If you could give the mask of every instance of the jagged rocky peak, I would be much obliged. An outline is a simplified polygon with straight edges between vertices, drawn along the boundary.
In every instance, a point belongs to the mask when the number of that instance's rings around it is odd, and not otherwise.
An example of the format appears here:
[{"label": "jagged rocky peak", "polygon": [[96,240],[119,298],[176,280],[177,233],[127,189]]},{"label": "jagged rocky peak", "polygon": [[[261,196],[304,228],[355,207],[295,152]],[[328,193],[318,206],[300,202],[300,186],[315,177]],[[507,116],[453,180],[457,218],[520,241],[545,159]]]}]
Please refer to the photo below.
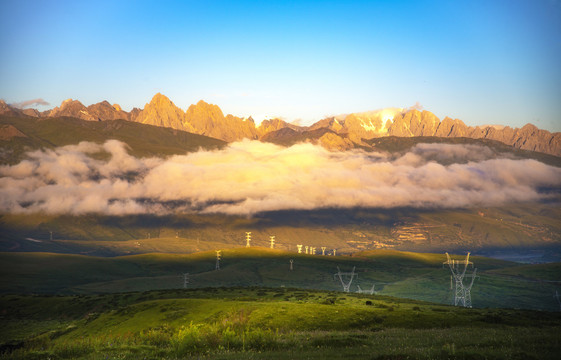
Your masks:
[{"label": "jagged rocky peak", "polygon": [[0,115],[13,116],[19,116],[20,114],[20,112],[19,111],[8,104],[2,99],[0,99]]},{"label": "jagged rocky peak", "polygon": [[0,99],[0,115],[15,117],[50,117],[67,116],[91,121],[124,119],[152,125],[172,128],[209,136],[226,141],[236,141],[244,138],[268,140],[286,144],[305,139],[319,143],[330,149],[342,149],[354,146],[369,147],[363,140],[384,136],[413,137],[419,136],[462,137],[497,140],[513,147],[561,156],[561,134],[539,129],[534,124],[528,124],[520,128],[497,126],[487,126],[469,127],[462,120],[446,117],[441,121],[431,111],[411,109],[406,111],[400,108],[389,108],[375,111],[356,113],[325,118],[308,127],[298,126],[277,118],[263,121],[257,128],[252,118],[241,118],[229,114],[225,116],[220,107],[201,100],[184,111],[178,107],[165,95],[157,92],[143,110],[135,108],[129,112],[123,111],[119,105],[105,101],[85,107],[80,101],[70,99],[64,100],[59,107],[42,113],[32,109],[19,110]]},{"label": "jagged rocky peak", "polygon": [[114,105],[112,105],[106,100],[99,103],[94,104],[87,107],[87,110],[89,114],[101,121],[104,120],[116,120],[121,119],[128,120],[130,115],[126,112],[121,110],[117,110]]},{"label": "jagged rocky peak", "polygon": [[196,105],[190,105],[186,112],[186,116],[191,122],[205,120],[216,121],[219,119],[223,119],[224,115],[221,109],[216,105],[207,103],[203,100],[199,100]]},{"label": "jagged rocky peak", "polygon": [[70,98],[65,100],[61,103],[60,107],[56,107],[49,113],[49,117],[57,117],[64,116],[77,118],[90,121],[98,121],[99,119],[88,112],[87,108],[78,100],[74,100]]},{"label": "jagged rocky peak", "polygon": [[137,114],[132,120],[142,123],[152,125],[172,128],[182,130],[191,131],[194,129],[185,126],[185,113],[168,98],[160,93],[153,96],[150,102],[145,105],[144,109]]},{"label": "jagged rocky peak", "polygon": [[220,108],[216,105],[207,103],[201,99],[197,104],[189,106],[185,115],[185,122],[189,124],[193,127],[196,133],[216,138],[227,141],[233,141],[240,140],[244,138],[257,139],[259,135],[254,122],[246,119],[234,116],[229,114],[225,116]]},{"label": "jagged rocky peak", "polygon": [[266,134],[286,128],[289,128],[296,131],[302,131],[302,128],[296,125],[287,122],[281,119],[277,118],[271,119],[266,119],[262,121],[257,129],[261,137],[265,136]]},{"label": "jagged rocky peak", "polygon": [[146,105],[159,106],[166,106],[171,105],[175,106],[171,100],[166,96],[158,92],[152,98],[149,104]]}]

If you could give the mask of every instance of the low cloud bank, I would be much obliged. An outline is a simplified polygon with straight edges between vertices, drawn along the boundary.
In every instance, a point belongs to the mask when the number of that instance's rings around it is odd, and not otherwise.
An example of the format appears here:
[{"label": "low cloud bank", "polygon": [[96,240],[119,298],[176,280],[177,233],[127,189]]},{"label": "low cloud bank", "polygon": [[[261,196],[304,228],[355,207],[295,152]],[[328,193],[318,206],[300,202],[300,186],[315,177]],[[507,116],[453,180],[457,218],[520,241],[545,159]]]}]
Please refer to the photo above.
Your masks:
[{"label": "low cloud bank", "polygon": [[246,215],[275,210],[363,207],[390,208],[394,207],[447,208],[502,205],[507,203],[541,200],[558,196],[539,189],[561,189],[561,169],[535,161],[500,158],[489,148],[475,145],[419,144],[405,154],[399,156],[357,151],[331,152],[313,144],[300,144],[286,148],[256,141],[244,141],[231,144],[226,149],[200,152],[166,158],[136,158],[128,154],[127,145],[113,139],[101,145],[87,142],[55,149],[29,152],[27,159],[14,166],[0,166],[0,213],[28,213],[75,214],[97,213],[109,215],[144,214],[165,214],[177,212],[218,213]]}]

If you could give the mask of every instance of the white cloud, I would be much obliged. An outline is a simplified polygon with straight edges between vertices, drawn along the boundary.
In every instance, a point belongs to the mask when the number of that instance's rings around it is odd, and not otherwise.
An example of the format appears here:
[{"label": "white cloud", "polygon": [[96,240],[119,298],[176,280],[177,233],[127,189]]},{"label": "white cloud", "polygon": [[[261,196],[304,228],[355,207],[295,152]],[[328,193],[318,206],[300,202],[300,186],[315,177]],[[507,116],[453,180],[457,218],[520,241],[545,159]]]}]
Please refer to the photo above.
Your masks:
[{"label": "white cloud", "polygon": [[[363,207],[395,207],[448,208],[501,205],[513,202],[541,200],[555,195],[541,192],[540,188],[561,187],[561,169],[532,160],[500,158],[489,148],[473,145],[419,144],[403,155],[388,155],[358,151],[331,152],[313,144],[299,144],[288,148],[249,140],[230,144],[226,149],[178,155],[167,158],[136,158],[128,154],[126,144],[111,139],[102,145],[84,142],[51,150],[29,152],[27,159],[15,165],[0,167],[0,212],[28,213],[37,212],[72,214],[98,213],[112,215],[138,214],[143,213],[160,214],[179,212],[223,213],[248,215],[273,210]],[[104,151],[110,155],[105,161],[91,155]]]}]

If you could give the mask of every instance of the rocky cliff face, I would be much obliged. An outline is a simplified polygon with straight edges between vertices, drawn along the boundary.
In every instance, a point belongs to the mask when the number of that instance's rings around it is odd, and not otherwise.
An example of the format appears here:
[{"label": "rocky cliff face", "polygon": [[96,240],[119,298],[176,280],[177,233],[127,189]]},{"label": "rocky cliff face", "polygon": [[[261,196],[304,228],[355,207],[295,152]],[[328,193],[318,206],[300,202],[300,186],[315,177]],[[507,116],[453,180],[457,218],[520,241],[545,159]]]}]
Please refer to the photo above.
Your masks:
[{"label": "rocky cliff face", "polygon": [[388,135],[407,137],[420,136],[455,137],[464,137],[478,139],[487,139],[496,140],[520,149],[526,150],[537,151],[554,155],[561,156],[561,133],[552,133],[548,131],[539,129],[532,124],[528,124],[519,129],[507,127],[499,128],[491,126],[483,127],[472,127],[468,126],[458,119],[445,118],[441,121],[433,114],[427,111],[420,112],[417,110],[412,110],[396,116],[388,131]]},{"label": "rocky cliff face", "polygon": [[201,101],[194,105],[191,105],[185,113],[168,98],[158,92],[153,98],[150,103],[146,104],[144,109],[135,113],[135,108],[131,112],[130,119],[134,121],[157,126],[169,127],[194,133],[208,136],[227,141],[233,141],[240,140],[244,138],[258,139],[258,132],[252,119],[243,119],[230,115],[224,116],[221,110],[218,106]]},{"label": "rocky cliff face", "polygon": [[201,100],[195,105],[191,105],[187,110],[185,114],[185,121],[193,128],[195,133],[220,139],[229,142],[244,139],[242,138],[258,139],[258,132],[255,126],[253,119],[244,119],[230,115],[224,116],[221,110],[217,105],[209,104]]},{"label": "rocky cliff face", "polygon": [[181,130],[193,132],[194,128],[185,126],[185,113],[168,98],[160,93],[157,93],[150,102],[145,105],[144,109],[138,112],[133,121],[146,124],[164,127],[168,127]]},{"label": "rocky cliff face", "polygon": [[283,120],[276,118],[269,120],[263,120],[257,129],[260,137],[264,136],[269,133],[283,129],[288,128],[297,131],[302,131],[302,128],[293,124],[291,124]]},{"label": "rocky cliff face", "polygon": [[49,113],[48,117],[59,117],[64,116],[78,118],[83,120],[94,121],[99,121],[99,119],[93,115],[89,113],[87,108],[79,101],[71,99],[68,99],[63,101],[60,107],[56,107]]},{"label": "rocky cliff face", "polygon": [[9,105],[3,100],[0,99],[0,115],[8,116],[13,117],[18,117],[22,115],[22,112],[18,109],[14,108]]},{"label": "rocky cliff face", "polygon": [[108,101],[102,101],[102,102],[88,106],[86,111],[90,114],[95,118],[100,121],[107,120],[118,120],[120,119],[125,120],[129,120],[130,117],[128,113],[122,110],[118,104],[111,105]]}]

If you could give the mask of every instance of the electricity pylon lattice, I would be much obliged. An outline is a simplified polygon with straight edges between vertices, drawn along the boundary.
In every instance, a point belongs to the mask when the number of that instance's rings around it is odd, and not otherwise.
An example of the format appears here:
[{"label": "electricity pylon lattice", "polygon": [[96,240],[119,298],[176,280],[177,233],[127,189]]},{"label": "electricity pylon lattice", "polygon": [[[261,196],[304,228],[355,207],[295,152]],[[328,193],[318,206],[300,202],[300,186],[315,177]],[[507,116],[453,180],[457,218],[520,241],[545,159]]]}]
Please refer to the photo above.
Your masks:
[{"label": "electricity pylon lattice", "polygon": [[357,276],[359,275],[354,272],[355,271],[355,267],[354,266],[352,272],[341,272],[340,268],[337,265],[338,273],[334,274],[334,278],[338,277],[343,287],[344,292],[349,292],[351,284],[355,276],[359,277]]},{"label": "electricity pylon lattice", "polygon": [[326,247],[321,247],[322,251],[322,256],[325,256],[325,253]]},{"label": "electricity pylon lattice", "polygon": [[336,253],[337,249],[333,249],[333,256],[336,256]]},{"label": "electricity pylon lattice", "polygon": [[294,263],[293,259],[290,259],[290,271],[293,271],[293,261]]},{"label": "electricity pylon lattice", "polygon": [[216,253],[216,263],[215,270],[220,270],[221,251],[222,250],[217,250]]},{"label": "electricity pylon lattice", "polygon": [[561,301],[560,296],[557,290],[556,291],[556,292],[554,296],[557,300],[559,304],[560,308],[560,312],[561,310]]},{"label": "electricity pylon lattice", "polygon": [[251,237],[251,232],[246,232],[246,247],[250,247]]},{"label": "electricity pylon lattice", "polygon": [[308,254],[308,252],[309,246],[305,246],[305,253]]},{"label": "electricity pylon lattice", "polygon": [[374,294],[375,284],[373,284],[371,288],[372,289],[367,290],[363,290],[358,284],[357,286],[358,290],[357,293],[361,293],[372,295]]},{"label": "electricity pylon lattice", "polygon": [[275,241],[275,236],[270,236],[270,248],[273,249],[274,249]]},{"label": "electricity pylon lattice", "polygon": [[476,269],[472,275],[471,273],[472,279],[471,284],[467,287],[463,285],[463,280],[466,275],[466,271],[469,264],[473,266],[473,263],[469,261],[469,257],[470,253],[468,252],[465,260],[459,260],[451,259],[448,253],[446,253],[447,261],[442,264],[445,265],[449,265],[455,285],[453,291],[454,289],[454,305],[456,306],[460,305],[466,307],[471,307],[471,293],[470,293],[473,282],[475,278]]},{"label": "electricity pylon lattice", "polygon": [[189,273],[185,273],[183,274],[184,280],[184,286],[182,287],[187,288],[187,284],[189,283]]},{"label": "electricity pylon lattice", "polygon": [[302,253],[302,249],[303,245],[299,245],[301,244],[297,245],[298,252],[299,254]]},{"label": "electricity pylon lattice", "polygon": [[463,285],[464,289],[465,307],[471,308],[472,307],[471,298],[471,289],[473,285],[474,281],[476,277],[477,268],[475,268],[473,273],[468,275],[466,275],[466,277],[470,277],[472,278],[470,284],[466,286],[467,285]]}]

